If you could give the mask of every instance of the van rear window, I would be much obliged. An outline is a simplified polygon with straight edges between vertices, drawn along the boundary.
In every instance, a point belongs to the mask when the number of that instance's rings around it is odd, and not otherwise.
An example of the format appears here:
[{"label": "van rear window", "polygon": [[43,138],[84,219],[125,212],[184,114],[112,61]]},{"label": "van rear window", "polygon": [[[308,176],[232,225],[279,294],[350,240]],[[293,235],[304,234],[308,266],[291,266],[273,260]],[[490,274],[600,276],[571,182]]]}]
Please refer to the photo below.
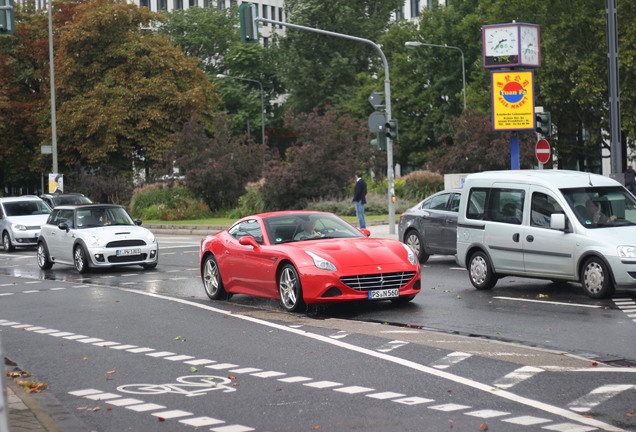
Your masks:
[{"label": "van rear window", "polygon": [[525,194],[525,190],[505,188],[472,188],[469,195],[466,213],[466,219],[488,220],[512,224],[521,224],[523,212]]}]

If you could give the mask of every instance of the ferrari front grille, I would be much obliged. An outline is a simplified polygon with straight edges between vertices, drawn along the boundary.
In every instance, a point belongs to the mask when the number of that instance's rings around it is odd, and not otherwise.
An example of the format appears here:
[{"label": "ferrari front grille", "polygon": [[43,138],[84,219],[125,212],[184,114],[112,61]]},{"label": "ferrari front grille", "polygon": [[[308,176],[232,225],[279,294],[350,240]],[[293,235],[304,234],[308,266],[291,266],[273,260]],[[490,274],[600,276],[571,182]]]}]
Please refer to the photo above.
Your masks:
[{"label": "ferrari front grille", "polygon": [[416,272],[412,271],[408,271],[406,272],[399,272],[350,276],[340,278],[341,281],[350,288],[361,291],[365,291],[381,289],[388,289],[399,288],[405,285],[414,277]]}]

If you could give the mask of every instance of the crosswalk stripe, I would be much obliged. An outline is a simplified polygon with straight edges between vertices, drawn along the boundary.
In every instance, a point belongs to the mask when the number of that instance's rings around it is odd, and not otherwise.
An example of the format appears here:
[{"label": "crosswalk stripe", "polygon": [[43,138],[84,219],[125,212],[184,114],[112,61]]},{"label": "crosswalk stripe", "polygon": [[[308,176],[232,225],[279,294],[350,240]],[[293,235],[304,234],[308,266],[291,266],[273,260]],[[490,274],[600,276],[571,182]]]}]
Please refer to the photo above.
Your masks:
[{"label": "crosswalk stripe", "polygon": [[453,365],[472,357],[472,354],[461,352],[453,352],[433,363],[431,366],[440,369],[445,369]]},{"label": "crosswalk stripe", "polygon": [[568,404],[568,407],[572,410],[578,412],[586,412],[624,391],[632,389],[636,389],[636,385],[631,385],[613,384],[599,387],[595,389],[586,395]]},{"label": "crosswalk stripe", "polygon": [[524,366],[500,378],[494,382],[494,386],[499,388],[506,389],[510,388],[523,381],[529,379],[545,370],[540,368],[529,366]]}]

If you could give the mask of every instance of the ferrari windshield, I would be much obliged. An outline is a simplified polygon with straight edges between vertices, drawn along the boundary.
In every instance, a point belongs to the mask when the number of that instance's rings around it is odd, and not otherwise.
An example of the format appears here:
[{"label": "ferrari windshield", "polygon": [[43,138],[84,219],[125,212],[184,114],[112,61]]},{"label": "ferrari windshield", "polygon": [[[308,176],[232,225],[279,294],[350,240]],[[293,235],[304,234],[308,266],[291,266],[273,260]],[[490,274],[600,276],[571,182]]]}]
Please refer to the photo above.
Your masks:
[{"label": "ferrari windshield", "polygon": [[134,225],[134,223],[126,211],[120,207],[91,207],[93,208],[79,209],[77,211],[77,226],[80,228],[86,228],[113,225]]},{"label": "ferrari windshield", "polygon": [[615,187],[592,187],[560,189],[566,200],[574,212],[581,224],[587,228],[613,227],[617,226],[636,225],[636,198],[623,187],[617,186]]},{"label": "ferrari windshield", "polygon": [[360,231],[342,219],[330,213],[307,212],[273,216],[265,218],[263,221],[269,237],[272,244],[332,238],[359,238],[364,236]]}]

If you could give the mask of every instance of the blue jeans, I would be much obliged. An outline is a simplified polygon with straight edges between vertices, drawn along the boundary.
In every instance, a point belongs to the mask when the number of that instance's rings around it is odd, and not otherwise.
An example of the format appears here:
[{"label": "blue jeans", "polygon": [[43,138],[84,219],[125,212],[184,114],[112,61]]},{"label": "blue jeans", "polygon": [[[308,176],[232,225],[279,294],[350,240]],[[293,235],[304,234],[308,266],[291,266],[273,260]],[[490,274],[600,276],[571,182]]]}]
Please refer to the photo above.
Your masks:
[{"label": "blue jeans", "polygon": [[359,221],[359,227],[362,228],[366,228],[366,224],[364,214],[364,204],[360,201],[354,201],[355,205],[356,213],[356,215]]}]

